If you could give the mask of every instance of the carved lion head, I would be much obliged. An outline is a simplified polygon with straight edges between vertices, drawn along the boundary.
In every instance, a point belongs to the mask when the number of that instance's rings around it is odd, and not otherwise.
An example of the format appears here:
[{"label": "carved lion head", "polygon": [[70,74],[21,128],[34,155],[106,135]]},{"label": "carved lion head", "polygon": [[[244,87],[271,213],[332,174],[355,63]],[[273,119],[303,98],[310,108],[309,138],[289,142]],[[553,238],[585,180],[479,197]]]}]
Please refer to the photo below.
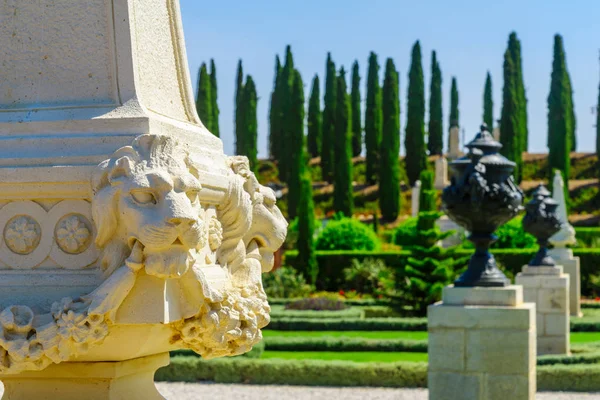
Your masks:
[{"label": "carved lion head", "polygon": [[111,158],[101,163],[93,173],[92,184],[94,198],[92,209],[97,231],[96,245],[103,250],[101,265],[107,276],[126,261],[138,268],[145,267],[147,274],[163,278],[181,277],[193,263],[195,250],[204,246],[203,226],[199,218],[201,208],[198,196],[201,186],[196,168],[192,165],[186,148],[171,137],[156,135],[142,135],[134,140],[133,144],[117,150]]}]

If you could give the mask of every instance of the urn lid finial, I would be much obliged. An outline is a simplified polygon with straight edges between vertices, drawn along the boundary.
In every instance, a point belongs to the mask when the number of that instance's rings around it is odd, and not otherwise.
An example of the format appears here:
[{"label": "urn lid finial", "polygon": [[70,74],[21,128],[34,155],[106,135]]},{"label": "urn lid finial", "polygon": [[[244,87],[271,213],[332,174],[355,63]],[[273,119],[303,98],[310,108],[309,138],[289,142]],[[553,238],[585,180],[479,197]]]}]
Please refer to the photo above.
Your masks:
[{"label": "urn lid finial", "polygon": [[489,131],[487,126],[484,122],[480,127],[480,131],[471,142],[466,145],[466,147],[473,151],[473,149],[478,149],[485,153],[491,153],[499,151],[503,145],[496,141],[493,136]]}]

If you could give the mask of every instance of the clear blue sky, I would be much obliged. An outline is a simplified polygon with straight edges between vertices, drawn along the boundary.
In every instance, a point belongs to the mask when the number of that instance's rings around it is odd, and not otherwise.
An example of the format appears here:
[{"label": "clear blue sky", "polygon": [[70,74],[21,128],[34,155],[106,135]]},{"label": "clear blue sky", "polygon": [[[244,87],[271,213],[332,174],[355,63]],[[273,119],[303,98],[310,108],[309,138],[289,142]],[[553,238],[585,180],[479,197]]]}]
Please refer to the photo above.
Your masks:
[{"label": "clear blue sky", "polygon": [[258,94],[259,156],[267,156],[268,112],[270,93],[272,89],[275,53],[283,57],[286,44],[291,44],[296,66],[303,76],[307,98],[313,76],[318,73],[323,84],[326,53],[330,50],[338,68],[343,65],[348,71],[356,58],[360,63],[364,98],[366,68],[369,51],[376,51],[383,66],[387,57],[393,57],[400,73],[402,152],[404,139],[407,78],[411,47],[416,40],[420,40],[424,57],[423,62],[427,89],[429,85],[431,51],[436,49],[443,74],[444,130],[447,130],[451,76],[457,76],[460,99],[460,123],[466,130],[467,141],[475,134],[482,119],[482,94],[487,69],[492,73],[494,97],[495,119],[499,119],[502,84],[502,64],[509,33],[514,29],[521,41],[525,83],[527,91],[530,140],[530,152],[546,152],[547,116],[547,97],[549,89],[554,33],[563,34],[567,57],[567,63],[573,84],[577,121],[578,151],[595,151],[595,116],[590,109],[597,104],[599,78],[600,0],[512,0],[492,1],[470,0],[425,0],[421,1],[389,0],[298,0],[218,1],[180,0],[192,78],[195,82],[200,64],[215,58],[218,74],[221,136],[228,154],[233,153],[233,102],[237,60],[242,58],[245,73],[251,74],[256,82]]}]

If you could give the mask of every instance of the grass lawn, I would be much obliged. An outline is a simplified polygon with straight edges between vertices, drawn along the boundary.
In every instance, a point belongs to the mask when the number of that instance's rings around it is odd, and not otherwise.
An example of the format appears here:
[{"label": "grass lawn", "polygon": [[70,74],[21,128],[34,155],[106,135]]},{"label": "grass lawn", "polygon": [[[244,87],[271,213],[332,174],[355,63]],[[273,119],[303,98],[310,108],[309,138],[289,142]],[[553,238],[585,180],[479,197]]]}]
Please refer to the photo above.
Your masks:
[{"label": "grass lawn", "polygon": [[395,339],[418,340],[427,340],[427,332],[421,331],[285,331],[263,330],[263,337],[327,337],[357,337],[369,339]]},{"label": "grass lawn", "polygon": [[427,353],[391,352],[303,352],[278,351],[265,351],[260,358],[265,359],[270,359],[274,358],[287,359],[295,359],[299,360],[308,359],[331,360],[339,360],[359,362],[396,362],[400,361],[415,362],[427,362],[428,358]]},{"label": "grass lawn", "polygon": [[600,332],[571,332],[570,337],[571,344],[572,343],[583,343],[600,342]]}]

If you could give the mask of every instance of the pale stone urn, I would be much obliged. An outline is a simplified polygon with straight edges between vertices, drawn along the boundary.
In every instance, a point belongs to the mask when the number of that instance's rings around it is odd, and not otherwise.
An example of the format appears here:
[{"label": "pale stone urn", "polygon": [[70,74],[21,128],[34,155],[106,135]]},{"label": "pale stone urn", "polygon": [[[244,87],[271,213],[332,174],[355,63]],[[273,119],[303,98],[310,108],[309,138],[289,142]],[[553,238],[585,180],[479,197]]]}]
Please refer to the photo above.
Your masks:
[{"label": "pale stone urn", "polygon": [[261,330],[269,321],[269,308],[260,277],[272,267],[274,253],[285,240],[287,224],[276,206],[274,192],[260,185],[243,157],[225,157],[221,141],[204,128],[195,110],[177,0],[10,0],[0,3],[0,48],[4,55],[0,72],[0,275],[0,376],[5,386],[4,399],[161,399],[152,381],[156,369],[169,363],[168,351],[187,347],[208,358],[242,354],[261,340]]}]

